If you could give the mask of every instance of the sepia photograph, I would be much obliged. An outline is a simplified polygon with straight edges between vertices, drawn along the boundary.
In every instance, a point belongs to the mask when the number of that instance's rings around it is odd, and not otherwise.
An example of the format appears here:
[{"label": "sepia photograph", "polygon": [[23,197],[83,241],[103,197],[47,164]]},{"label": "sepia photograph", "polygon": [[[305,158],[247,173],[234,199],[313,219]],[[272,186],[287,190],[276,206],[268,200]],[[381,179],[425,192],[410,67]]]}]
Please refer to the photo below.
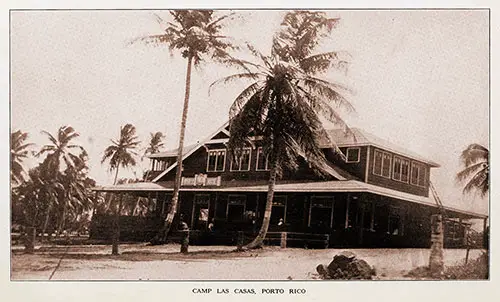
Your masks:
[{"label": "sepia photograph", "polygon": [[[456,9],[118,9],[13,9],[9,10],[10,142],[10,281],[28,281],[269,281],[346,282],[355,281],[490,280],[490,9]],[[304,288],[238,287],[211,286],[188,289],[191,294],[307,294]]]}]

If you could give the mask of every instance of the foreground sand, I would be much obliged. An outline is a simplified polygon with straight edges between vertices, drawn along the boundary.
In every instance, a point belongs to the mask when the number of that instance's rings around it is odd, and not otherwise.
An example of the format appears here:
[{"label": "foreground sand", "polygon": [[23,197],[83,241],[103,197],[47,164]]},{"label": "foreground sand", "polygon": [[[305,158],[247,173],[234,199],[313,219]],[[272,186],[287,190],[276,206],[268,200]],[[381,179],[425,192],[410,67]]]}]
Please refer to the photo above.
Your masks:
[{"label": "foreground sand", "polygon": [[[311,250],[291,248],[267,247],[261,250],[241,252],[235,252],[233,246],[191,246],[189,255],[178,254],[179,246],[174,244],[163,246],[148,246],[144,244],[125,244],[120,246],[120,256],[110,256],[111,247],[104,245],[56,246],[39,248],[35,254],[29,255],[20,250],[13,250],[11,256],[11,280],[48,280],[63,255],[63,260],[51,280],[308,280],[316,278],[316,266],[321,263],[328,264],[334,255],[345,249],[325,249]],[[402,280],[404,275],[413,268],[428,264],[429,249],[349,249],[376,268],[378,279]],[[466,252],[462,250],[444,250],[445,265],[455,265],[463,262]],[[470,259],[475,259],[481,254],[481,250],[471,250]]]}]

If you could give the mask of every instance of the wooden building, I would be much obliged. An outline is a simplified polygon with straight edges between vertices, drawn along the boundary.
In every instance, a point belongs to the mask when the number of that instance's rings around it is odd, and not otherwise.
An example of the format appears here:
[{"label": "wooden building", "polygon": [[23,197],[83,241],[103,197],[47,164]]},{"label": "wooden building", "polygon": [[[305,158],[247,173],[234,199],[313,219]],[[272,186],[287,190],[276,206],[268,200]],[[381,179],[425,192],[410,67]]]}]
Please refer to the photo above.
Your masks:
[{"label": "wooden building", "polygon": [[[317,235],[326,235],[329,247],[430,247],[430,216],[441,211],[433,197],[429,195],[430,173],[438,164],[359,129],[353,129],[353,135],[340,130],[331,130],[329,134],[346,156],[346,161],[335,154],[331,146],[324,144],[323,149],[329,164],[325,168],[327,175],[321,177],[314,173],[303,158],[298,171],[283,171],[282,177],[276,184],[269,233],[286,232],[290,234],[301,234],[303,243]],[[234,240],[236,232],[243,232],[249,239],[259,230],[265,207],[269,168],[258,139],[254,139],[237,161],[233,159],[225,146],[230,134],[226,123],[206,139],[198,143],[184,148],[182,183],[180,194],[181,205],[179,211],[191,229],[193,244],[207,242],[225,243],[223,238]],[[122,217],[122,238],[132,235],[139,240],[150,240],[168,209],[176,170],[176,149],[151,155],[152,168],[148,175],[148,182],[94,188],[98,192],[113,192],[148,197],[155,209],[151,216],[138,218]],[[471,219],[482,219],[486,225],[487,216],[446,206],[446,243],[448,247],[461,246],[465,243],[466,231]],[[95,238],[106,237],[109,232],[109,224],[104,216],[96,213],[93,220],[91,232]],[[214,226],[215,232],[209,232],[208,227],[210,221]]]}]

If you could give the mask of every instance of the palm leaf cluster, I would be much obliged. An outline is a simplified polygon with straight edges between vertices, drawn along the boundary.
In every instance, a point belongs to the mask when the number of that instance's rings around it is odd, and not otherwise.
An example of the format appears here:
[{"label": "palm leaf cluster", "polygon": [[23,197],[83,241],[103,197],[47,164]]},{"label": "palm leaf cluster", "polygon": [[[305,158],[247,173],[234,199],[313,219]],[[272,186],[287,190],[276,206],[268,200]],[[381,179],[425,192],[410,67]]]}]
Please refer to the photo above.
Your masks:
[{"label": "palm leaf cluster", "polygon": [[196,66],[205,59],[209,59],[214,61],[225,62],[231,57],[228,52],[237,48],[230,42],[228,37],[220,34],[222,26],[222,21],[232,16],[232,14],[217,16],[213,10],[171,10],[169,12],[174,22],[167,21],[156,14],[157,22],[163,27],[164,33],[156,35],[150,35],[136,39],[132,43],[139,41],[157,46],[162,45],[167,45],[172,54],[175,50],[179,50],[184,58],[191,58]]},{"label": "palm leaf cluster", "polygon": [[137,157],[137,152],[135,151],[140,143],[136,134],[136,128],[131,124],[127,124],[120,128],[120,136],[117,140],[111,139],[112,144],[105,149],[101,162],[102,164],[109,159],[110,170],[116,170],[116,173],[114,183],[116,184],[119,166],[125,167],[132,166],[136,165],[135,155]]},{"label": "palm leaf cluster", "polygon": [[457,174],[457,180],[460,182],[466,182],[463,191],[466,193],[476,190],[480,192],[481,196],[485,196],[489,190],[489,150],[485,147],[479,144],[470,144],[462,153],[460,158],[462,163],[465,168]]},{"label": "palm leaf cluster", "polygon": [[161,150],[164,146],[163,140],[166,136],[161,132],[158,132],[154,133],[150,133],[150,139],[149,144],[144,153],[144,155],[147,155],[156,153],[161,151]]},{"label": "palm leaf cluster", "polygon": [[11,163],[11,169],[10,173],[12,182],[18,184],[22,183],[25,178],[25,171],[23,167],[23,162],[31,153],[30,148],[35,144],[29,143],[25,143],[28,138],[28,133],[25,133],[20,130],[11,133],[10,143],[11,142],[11,155],[10,159]]}]

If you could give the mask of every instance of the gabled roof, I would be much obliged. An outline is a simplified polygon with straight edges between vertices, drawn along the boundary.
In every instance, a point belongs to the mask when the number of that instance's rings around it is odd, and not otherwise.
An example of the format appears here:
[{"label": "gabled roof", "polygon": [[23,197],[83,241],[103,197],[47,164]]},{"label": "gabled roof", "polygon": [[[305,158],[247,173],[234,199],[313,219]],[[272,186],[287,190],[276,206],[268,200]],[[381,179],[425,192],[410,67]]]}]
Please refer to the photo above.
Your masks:
[{"label": "gabled roof", "polygon": [[[145,157],[152,158],[160,158],[173,157],[177,157],[178,149],[178,148],[174,149],[173,149],[162,152],[158,152],[153,154],[148,155]],[[186,146],[183,147],[183,153],[187,153],[191,151],[191,150],[195,148],[200,144],[198,143],[194,144],[193,144]]]},{"label": "gabled roof", "polygon": [[[364,130],[357,128],[350,128],[353,133],[349,133],[341,129],[332,129],[327,131],[330,136],[336,143],[340,147],[365,146],[373,146],[407,157],[423,162],[433,167],[439,167],[440,165],[417,154],[399,146],[389,141],[367,132]],[[323,143],[325,147],[328,147],[326,139]]]},{"label": "gabled roof", "polygon": [[[229,121],[227,121],[213,133],[207,137],[207,138],[200,142],[194,145],[189,145],[192,146],[189,150],[186,150],[186,148],[183,148],[183,152],[182,161],[183,161],[192,154],[209,141],[216,135],[224,131],[227,126],[229,125]],[[152,182],[156,182],[160,179],[170,171],[174,169],[177,165],[177,161],[169,167],[164,171],[152,180]],[[177,150],[177,149],[170,151],[166,152],[170,153]]]}]

